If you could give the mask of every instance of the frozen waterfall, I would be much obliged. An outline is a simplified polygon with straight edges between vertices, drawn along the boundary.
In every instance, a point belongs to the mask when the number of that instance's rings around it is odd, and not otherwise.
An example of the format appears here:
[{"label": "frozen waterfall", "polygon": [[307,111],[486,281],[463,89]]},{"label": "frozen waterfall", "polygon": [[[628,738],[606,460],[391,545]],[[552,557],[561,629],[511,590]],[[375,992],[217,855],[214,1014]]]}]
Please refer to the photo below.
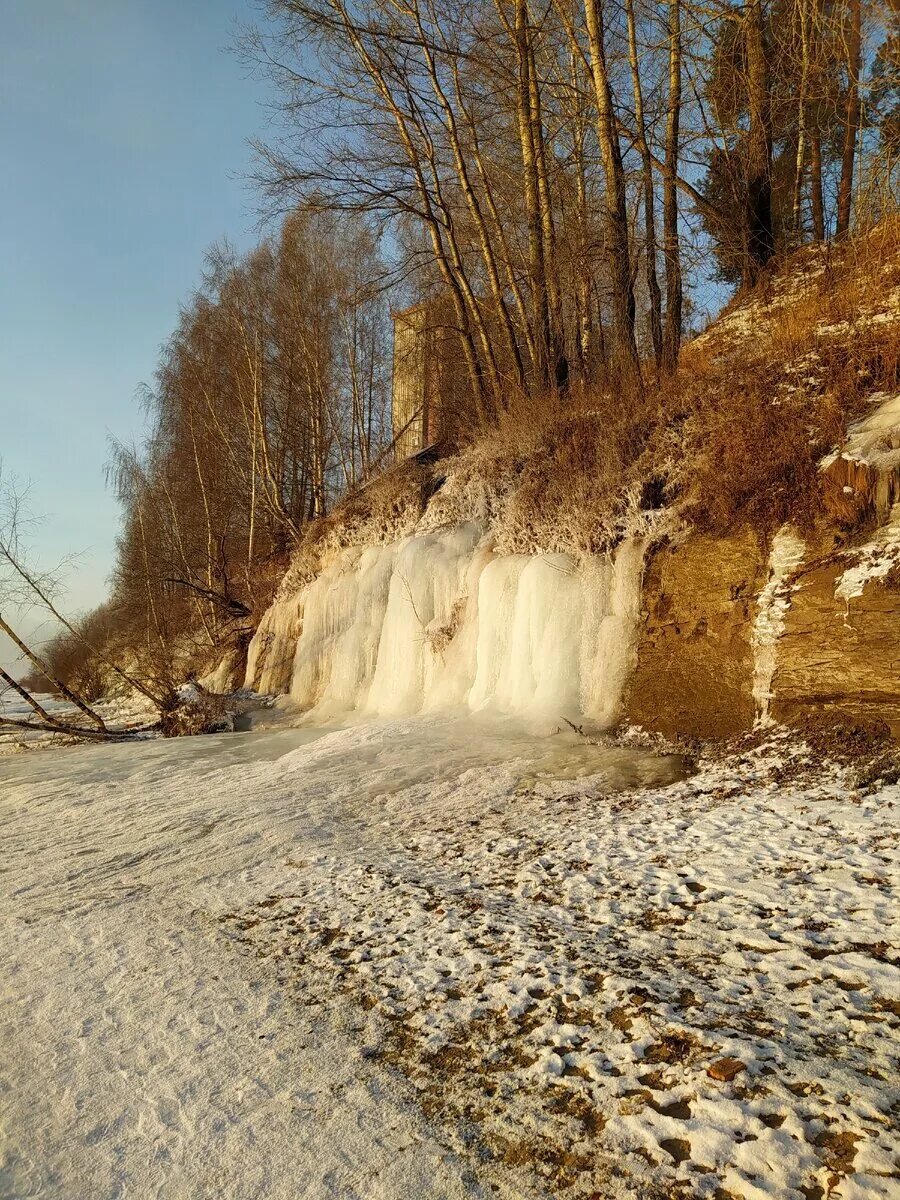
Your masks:
[{"label": "frozen waterfall", "polygon": [[444,708],[486,709],[551,720],[586,716],[608,726],[615,721],[634,653],[644,547],[640,540],[625,541],[611,559],[597,557],[580,566],[566,554],[498,555],[475,524],[418,534],[396,544],[344,550],[298,595],[279,600],[267,613],[250,648],[246,685],[265,691],[286,691],[320,720],[352,713],[405,714]]}]

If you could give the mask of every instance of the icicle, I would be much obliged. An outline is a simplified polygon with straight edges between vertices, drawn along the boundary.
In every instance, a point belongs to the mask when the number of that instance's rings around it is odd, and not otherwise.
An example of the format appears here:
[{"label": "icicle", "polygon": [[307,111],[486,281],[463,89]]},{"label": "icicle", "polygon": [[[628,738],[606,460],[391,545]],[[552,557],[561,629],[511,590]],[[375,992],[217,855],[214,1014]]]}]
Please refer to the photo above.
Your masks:
[{"label": "icicle", "polygon": [[478,527],[468,525],[446,532],[438,532],[411,538],[401,544],[391,578],[389,597],[378,647],[377,664],[366,706],[369,711],[384,714],[407,713],[421,710],[440,670],[440,658],[433,650],[433,640],[442,626],[450,620],[454,603],[460,598],[467,567],[478,540]]},{"label": "icicle", "polygon": [[588,626],[588,637],[582,651],[583,659],[589,666],[585,673],[582,697],[582,709],[606,729],[618,721],[623,694],[636,660],[638,631],[642,604],[642,584],[646,540],[634,537],[622,543],[611,564],[606,560],[596,560],[592,571],[585,572],[585,587],[592,587],[595,614]]},{"label": "icicle", "polygon": [[305,590],[277,600],[267,610],[248,648],[248,657],[245,675],[245,686],[263,694],[287,692],[290,688],[293,660],[302,624]]}]

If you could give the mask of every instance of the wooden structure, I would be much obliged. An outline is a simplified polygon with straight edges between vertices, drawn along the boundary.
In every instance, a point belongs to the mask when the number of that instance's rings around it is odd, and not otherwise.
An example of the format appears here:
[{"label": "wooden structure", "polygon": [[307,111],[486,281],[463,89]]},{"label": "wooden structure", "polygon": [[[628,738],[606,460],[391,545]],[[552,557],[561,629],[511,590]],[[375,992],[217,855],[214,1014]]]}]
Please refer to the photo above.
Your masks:
[{"label": "wooden structure", "polygon": [[434,306],[427,301],[393,314],[394,337],[392,383],[392,431],[395,447],[395,457],[399,460],[417,453],[437,441],[440,434],[440,356],[439,351],[440,329],[434,327]]},{"label": "wooden structure", "polygon": [[392,314],[394,333],[392,388],[392,433],[397,461],[440,444],[445,449],[458,444],[477,427],[477,415],[470,375],[463,351],[463,344],[449,298],[437,296]]}]

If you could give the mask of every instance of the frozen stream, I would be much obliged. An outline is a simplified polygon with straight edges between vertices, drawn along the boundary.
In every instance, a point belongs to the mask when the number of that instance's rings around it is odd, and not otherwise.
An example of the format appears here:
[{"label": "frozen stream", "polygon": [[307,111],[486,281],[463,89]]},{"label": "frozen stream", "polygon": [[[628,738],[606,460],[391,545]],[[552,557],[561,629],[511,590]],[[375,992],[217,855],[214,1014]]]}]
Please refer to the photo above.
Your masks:
[{"label": "frozen stream", "polygon": [[3,919],[0,949],[3,994],[0,1078],[0,1194],[4,1197],[242,1197],[448,1197],[488,1194],[472,1165],[447,1148],[411,1105],[404,1087],[366,1061],[334,1011],[327,1027],[314,1006],[298,1007],[270,970],[239,954],[222,929],[223,914],[256,901],[266,867],[290,860],[351,857],[362,847],[385,854],[445,804],[454,819],[509,801],[531,780],[601,773],[596,785],[608,788],[667,782],[676,770],[671,762],[634,751],[594,748],[570,736],[533,740],[511,724],[434,716],[330,731],[304,729],[35,752],[0,759]]}]

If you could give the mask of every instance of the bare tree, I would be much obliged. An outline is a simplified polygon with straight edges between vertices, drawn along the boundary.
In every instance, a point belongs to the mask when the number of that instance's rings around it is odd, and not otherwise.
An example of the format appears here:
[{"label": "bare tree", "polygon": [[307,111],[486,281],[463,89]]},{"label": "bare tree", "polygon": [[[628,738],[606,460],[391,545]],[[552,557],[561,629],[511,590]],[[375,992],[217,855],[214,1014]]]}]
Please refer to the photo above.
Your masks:
[{"label": "bare tree", "polygon": [[[51,711],[38,697],[34,689],[16,678],[4,668],[0,668],[0,682],[23,702],[33,715],[27,718],[14,715],[0,707],[0,727],[22,730],[39,730],[101,740],[123,735],[129,731],[111,728],[101,714],[70,684],[56,674],[45,656],[20,635],[0,610],[0,632],[31,666],[36,677],[51,686],[71,708],[63,713]],[[23,503],[23,492],[0,474],[0,608],[9,603],[42,607],[76,637],[77,629],[61,612],[51,597],[58,582],[59,571],[41,573],[28,563],[22,539],[23,526],[28,520]],[[109,664],[127,679],[127,674]]]}]

